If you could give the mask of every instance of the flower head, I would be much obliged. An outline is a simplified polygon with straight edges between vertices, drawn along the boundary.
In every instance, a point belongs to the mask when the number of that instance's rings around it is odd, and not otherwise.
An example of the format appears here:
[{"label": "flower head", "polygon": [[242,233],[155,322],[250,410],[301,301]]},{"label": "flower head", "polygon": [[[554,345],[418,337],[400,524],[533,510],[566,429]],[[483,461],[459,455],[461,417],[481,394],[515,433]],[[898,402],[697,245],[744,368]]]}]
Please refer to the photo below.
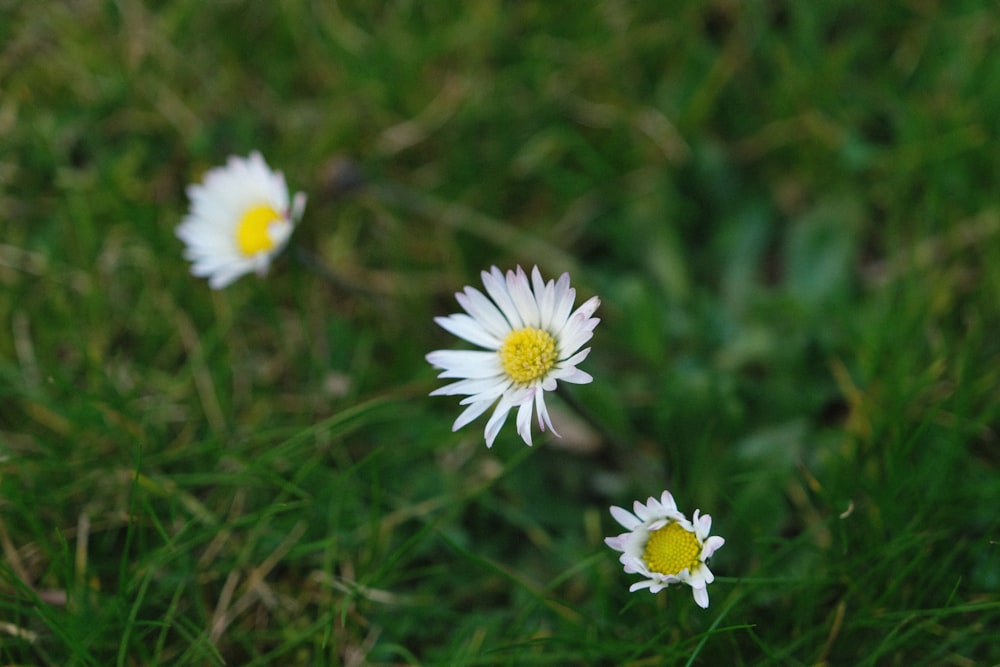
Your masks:
[{"label": "flower head", "polygon": [[486,444],[491,447],[510,410],[517,407],[516,425],[519,435],[531,446],[531,415],[537,411],[538,428],[554,430],[545,402],[544,393],[555,389],[558,381],[580,384],[590,383],[593,377],[575,367],[589,355],[590,348],[579,350],[592,336],[599,319],[592,317],[601,301],[594,296],[574,311],[575,289],[571,288],[569,274],[565,273],[556,281],[544,282],[536,266],[529,277],[519,265],[516,270],[503,273],[495,266],[481,274],[488,297],[469,285],[455,296],[465,312],[434,319],[443,329],[485,350],[440,350],[429,353],[426,358],[434,367],[442,369],[439,378],[460,378],[455,382],[433,391],[430,395],[465,395],[460,404],[467,406],[454,423],[453,430],[457,430],[477,418],[495,404],[495,408],[485,427]]},{"label": "flower head", "polygon": [[189,185],[187,191],[191,206],[188,214],[176,229],[176,234],[186,245],[184,257],[192,262],[192,275],[208,278],[210,287],[217,289],[223,288],[244,274],[254,271],[259,275],[265,275],[272,260],[285,245],[305,206],[305,194],[297,193],[290,203],[288,190],[283,174],[269,169],[259,152],[254,151],[248,158],[230,157],[225,167],[212,168],[206,173],[202,183]]},{"label": "flower head", "polygon": [[704,609],[710,604],[706,586],[714,581],[714,576],[705,562],[726,542],[722,537],[709,536],[712,521],[710,515],[700,515],[696,509],[690,522],[678,509],[670,491],[664,491],[659,500],[650,497],[645,504],[635,500],[632,513],[615,505],[610,508],[611,514],[628,532],[604,540],[608,546],[622,553],[620,559],[626,573],[637,573],[647,578],[631,585],[630,593],[647,587],[653,594],[674,583],[686,583],[692,587],[695,602]]}]

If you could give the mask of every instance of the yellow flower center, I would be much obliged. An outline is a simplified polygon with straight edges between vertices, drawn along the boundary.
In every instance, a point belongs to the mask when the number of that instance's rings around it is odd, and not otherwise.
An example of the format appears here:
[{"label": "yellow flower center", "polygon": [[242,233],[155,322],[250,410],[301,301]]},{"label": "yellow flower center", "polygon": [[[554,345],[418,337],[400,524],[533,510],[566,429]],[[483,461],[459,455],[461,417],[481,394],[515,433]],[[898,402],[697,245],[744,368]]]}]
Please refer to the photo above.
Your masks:
[{"label": "yellow flower center", "polygon": [[518,384],[526,384],[546,375],[554,365],[557,355],[555,339],[547,332],[530,326],[510,333],[503,342],[499,350],[500,359],[504,370]]},{"label": "yellow flower center", "polygon": [[270,224],[283,219],[281,215],[271,207],[266,205],[257,205],[247,210],[240,221],[237,230],[237,239],[240,250],[245,256],[250,256],[262,251],[272,250],[275,244],[269,232]]},{"label": "yellow flower center", "polygon": [[700,562],[701,546],[695,534],[676,522],[672,522],[661,528],[651,532],[643,554],[643,559],[651,571],[666,575],[676,575],[686,568],[693,571]]}]

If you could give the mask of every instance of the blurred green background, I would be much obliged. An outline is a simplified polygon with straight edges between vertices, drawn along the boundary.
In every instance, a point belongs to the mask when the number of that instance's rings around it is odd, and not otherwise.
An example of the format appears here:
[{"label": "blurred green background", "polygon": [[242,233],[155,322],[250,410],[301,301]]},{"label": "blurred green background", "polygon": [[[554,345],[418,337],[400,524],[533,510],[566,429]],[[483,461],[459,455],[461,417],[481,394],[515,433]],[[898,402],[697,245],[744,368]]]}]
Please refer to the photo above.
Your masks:
[{"label": "blurred green background", "polygon": [[[758,0],[554,2],[157,2],[80,0],[47,3],[0,1],[0,663],[23,665],[534,665],[987,665],[1000,663],[991,630],[1000,627],[1000,450],[1000,210],[996,197],[1000,158],[1000,9],[981,1],[795,3]],[[483,419],[453,434],[457,400],[426,397],[439,383],[423,355],[457,343],[431,321],[458,309],[452,295],[493,265],[570,272],[579,298],[602,297],[592,355],[582,366],[596,381],[551,401],[563,439],[540,437],[529,450],[508,423],[491,451],[482,442]],[[310,198],[302,224],[267,278],[246,277],[220,293],[190,275],[173,230],[188,208],[184,187],[227,159],[256,149]],[[709,610],[696,608],[686,587],[636,594],[603,537],[620,533],[607,508],[658,495],[668,487],[687,514],[700,507],[727,542],[714,558]]]}]

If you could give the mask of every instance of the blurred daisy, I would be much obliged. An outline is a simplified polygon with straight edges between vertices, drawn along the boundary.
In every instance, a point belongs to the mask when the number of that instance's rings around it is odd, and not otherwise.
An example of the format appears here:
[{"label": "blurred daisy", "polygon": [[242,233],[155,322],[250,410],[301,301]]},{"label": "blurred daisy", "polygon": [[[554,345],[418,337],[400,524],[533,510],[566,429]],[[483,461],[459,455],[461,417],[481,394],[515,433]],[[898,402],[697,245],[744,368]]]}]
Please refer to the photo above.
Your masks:
[{"label": "blurred daisy", "polygon": [[271,171],[258,152],[252,152],[248,158],[230,157],[226,166],[208,170],[201,184],[188,185],[187,192],[192,206],[175,233],[186,245],[184,257],[193,262],[192,275],[209,278],[209,286],[216,290],[225,287],[239,277],[252,271],[261,276],[266,274],[272,260],[284,247],[304,209],[306,198],[303,193],[297,193],[290,205],[288,189],[282,172]]},{"label": "blurred daisy", "polygon": [[521,267],[503,274],[496,266],[489,271],[481,274],[488,297],[469,285],[455,297],[466,312],[435,318],[435,322],[451,333],[486,350],[435,351],[425,356],[432,365],[442,370],[438,377],[460,379],[434,391],[430,395],[465,395],[460,404],[467,406],[454,423],[453,430],[457,430],[477,418],[495,404],[495,408],[485,427],[486,444],[491,447],[510,410],[517,407],[516,424],[518,433],[528,445],[532,444],[531,426],[532,414],[537,411],[538,428],[554,430],[545,402],[544,393],[555,390],[558,381],[580,384],[591,383],[592,376],[576,368],[589,354],[590,348],[579,350],[592,336],[599,319],[592,317],[601,300],[594,296],[574,311],[575,289],[571,288],[569,274],[565,273],[556,281],[544,282],[536,266],[529,278]]},{"label": "blurred daisy", "polygon": [[726,542],[722,537],[709,536],[712,521],[709,515],[699,515],[699,510],[695,510],[692,521],[688,521],[684,514],[680,513],[670,492],[664,491],[659,500],[649,497],[645,505],[638,501],[634,502],[633,513],[616,506],[611,506],[610,511],[615,520],[630,532],[604,539],[608,546],[622,553],[620,560],[626,573],[637,573],[647,578],[634,584],[628,589],[632,592],[647,588],[654,594],[671,584],[686,583],[692,587],[695,602],[704,609],[710,604],[706,586],[714,581],[714,576],[705,562]]}]

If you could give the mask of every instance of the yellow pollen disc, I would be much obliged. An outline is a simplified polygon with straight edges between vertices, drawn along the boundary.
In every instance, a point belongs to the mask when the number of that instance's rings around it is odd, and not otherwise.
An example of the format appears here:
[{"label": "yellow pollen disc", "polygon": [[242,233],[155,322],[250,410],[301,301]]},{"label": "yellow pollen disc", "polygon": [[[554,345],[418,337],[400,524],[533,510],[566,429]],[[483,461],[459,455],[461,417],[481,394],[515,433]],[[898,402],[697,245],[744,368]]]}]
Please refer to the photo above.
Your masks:
[{"label": "yellow pollen disc", "polygon": [[516,383],[525,384],[545,376],[551,369],[556,361],[557,353],[555,340],[552,335],[545,331],[531,327],[527,327],[510,333],[503,342],[499,350],[500,359],[504,370]]},{"label": "yellow pollen disc", "polygon": [[678,523],[672,522],[657,530],[651,532],[643,554],[643,559],[651,571],[666,575],[676,575],[686,568],[693,571],[700,562],[701,546],[695,534],[687,530]]},{"label": "yellow pollen disc", "polygon": [[282,220],[283,216],[268,205],[257,205],[247,210],[239,222],[237,233],[237,239],[240,250],[245,256],[250,256],[262,251],[272,250],[275,244],[269,233],[270,223]]}]

